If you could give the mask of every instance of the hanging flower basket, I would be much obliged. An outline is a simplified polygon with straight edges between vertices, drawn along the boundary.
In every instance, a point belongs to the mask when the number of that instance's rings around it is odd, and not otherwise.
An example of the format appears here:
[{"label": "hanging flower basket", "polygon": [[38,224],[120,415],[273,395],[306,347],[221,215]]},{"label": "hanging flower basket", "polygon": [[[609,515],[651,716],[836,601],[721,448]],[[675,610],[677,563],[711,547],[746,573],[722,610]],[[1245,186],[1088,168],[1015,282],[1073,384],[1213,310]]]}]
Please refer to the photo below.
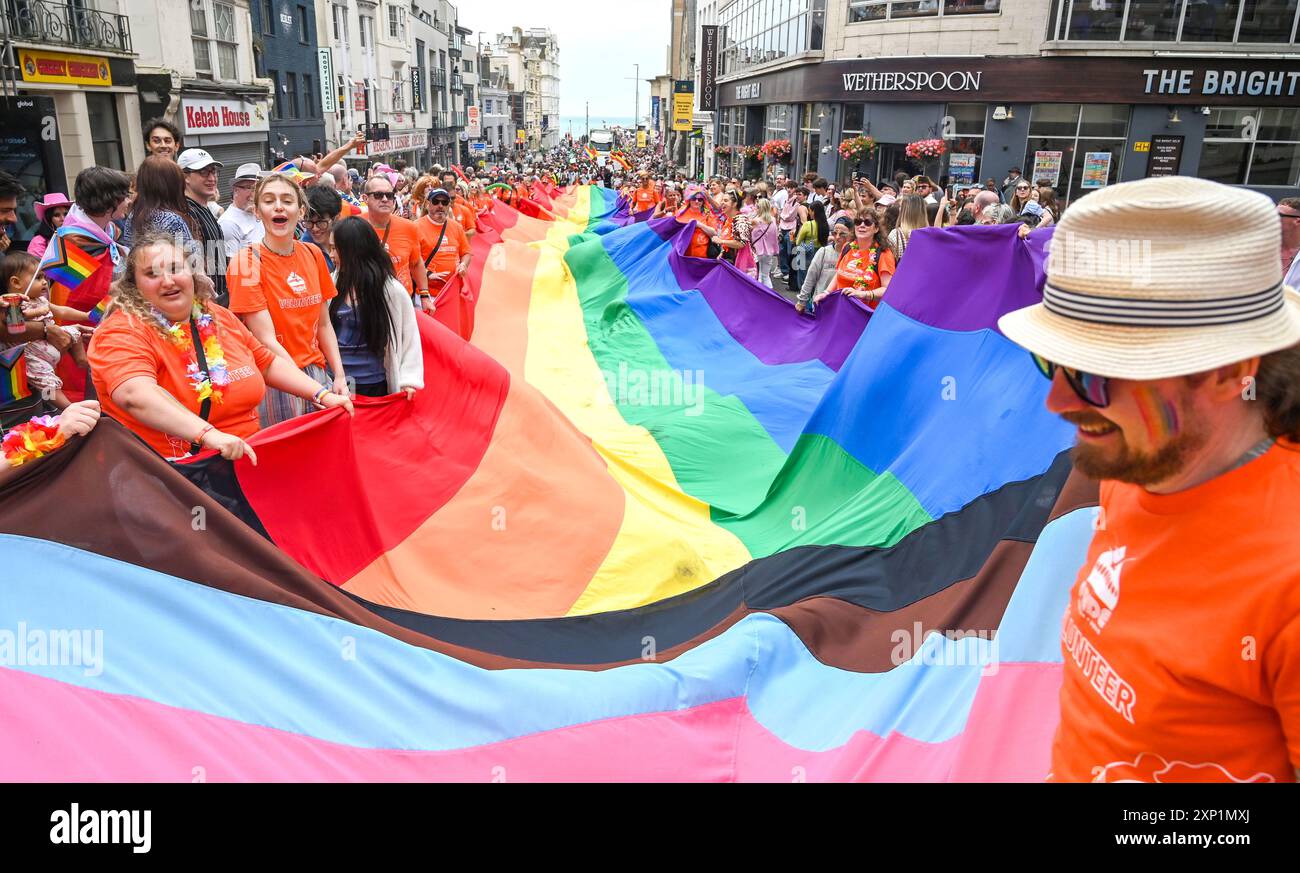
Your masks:
[{"label": "hanging flower basket", "polygon": [[842,158],[855,162],[871,155],[877,149],[877,144],[873,137],[865,135],[861,135],[842,141],[838,147],[838,151]]},{"label": "hanging flower basket", "polygon": [[714,154],[718,156],[725,156],[730,154],[732,150],[732,146],[723,145],[719,145],[714,147]]},{"label": "hanging flower basket", "polygon": [[761,160],[763,156],[762,146],[758,145],[743,146],[742,152],[745,158],[752,160]]},{"label": "hanging flower basket", "polygon": [[947,150],[945,143],[941,138],[920,140],[910,143],[906,146],[905,152],[908,157],[924,161],[938,158],[945,154]]},{"label": "hanging flower basket", "polygon": [[776,162],[782,164],[786,163],[790,159],[792,152],[792,145],[789,139],[775,139],[765,142],[760,148],[762,153]]}]

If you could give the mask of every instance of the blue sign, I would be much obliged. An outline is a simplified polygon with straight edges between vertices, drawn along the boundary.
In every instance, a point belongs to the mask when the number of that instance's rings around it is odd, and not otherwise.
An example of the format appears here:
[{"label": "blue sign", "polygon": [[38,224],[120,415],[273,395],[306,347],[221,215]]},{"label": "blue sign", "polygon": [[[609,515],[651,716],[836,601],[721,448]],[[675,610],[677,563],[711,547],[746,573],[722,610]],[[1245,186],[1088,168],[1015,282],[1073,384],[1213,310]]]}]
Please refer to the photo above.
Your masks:
[{"label": "blue sign", "polygon": [[470,144],[470,151],[474,153],[485,153],[487,149],[486,143],[482,142],[474,142]]}]

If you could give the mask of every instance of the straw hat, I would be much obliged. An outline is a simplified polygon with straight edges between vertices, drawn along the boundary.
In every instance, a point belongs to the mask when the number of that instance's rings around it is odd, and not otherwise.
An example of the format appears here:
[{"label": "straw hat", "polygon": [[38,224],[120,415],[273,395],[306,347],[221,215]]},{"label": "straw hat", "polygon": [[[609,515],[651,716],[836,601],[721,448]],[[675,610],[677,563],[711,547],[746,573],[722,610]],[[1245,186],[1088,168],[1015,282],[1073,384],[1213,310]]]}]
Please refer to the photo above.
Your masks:
[{"label": "straw hat", "polygon": [[1171,176],[1117,184],[1088,195],[1064,212],[1050,243],[1043,302],[1002,316],[997,325],[1008,338],[1049,360],[1101,376],[1138,380],[1154,380],[1199,372],[1300,344],[1300,292],[1283,286],[1279,253],[1281,228],[1273,202],[1262,194],[1191,177]]}]

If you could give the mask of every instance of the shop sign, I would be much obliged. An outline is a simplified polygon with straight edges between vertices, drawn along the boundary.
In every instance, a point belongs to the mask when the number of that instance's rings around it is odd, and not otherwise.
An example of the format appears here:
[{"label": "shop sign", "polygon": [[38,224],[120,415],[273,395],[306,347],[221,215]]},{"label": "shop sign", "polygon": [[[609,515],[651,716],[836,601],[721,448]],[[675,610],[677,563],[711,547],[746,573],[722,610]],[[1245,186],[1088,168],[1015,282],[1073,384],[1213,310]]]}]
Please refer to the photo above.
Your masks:
[{"label": "shop sign", "polygon": [[1169,176],[1176,175],[1180,172],[1182,151],[1185,137],[1181,135],[1152,135],[1151,146],[1148,157],[1147,176]]},{"label": "shop sign", "polygon": [[95,86],[109,86],[113,85],[108,59],[102,57],[22,49],[17,49],[22,77],[25,82]]},{"label": "shop sign", "polygon": [[371,156],[375,155],[425,149],[428,144],[428,132],[409,132],[391,135],[386,139],[370,141],[366,143],[366,154]]},{"label": "shop sign", "polygon": [[334,89],[334,77],[331,52],[330,48],[321,48],[317,50],[318,60],[318,76],[320,87],[322,109],[323,113],[333,113],[337,111]]},{"label": "shop sign", "polygon": [[269,131],[269,122],[264,103],[251,103],[237,100],[203,99],[182,99],[181,114],[182,127],[185,134],[202,134],[264,132]]}]

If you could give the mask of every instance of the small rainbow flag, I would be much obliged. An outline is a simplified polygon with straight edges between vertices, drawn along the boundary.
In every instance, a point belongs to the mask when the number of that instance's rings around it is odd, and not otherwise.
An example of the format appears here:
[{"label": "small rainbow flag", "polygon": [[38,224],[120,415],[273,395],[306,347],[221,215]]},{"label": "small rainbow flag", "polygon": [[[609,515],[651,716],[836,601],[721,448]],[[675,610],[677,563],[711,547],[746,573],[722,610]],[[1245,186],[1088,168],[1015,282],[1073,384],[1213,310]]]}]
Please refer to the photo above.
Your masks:
[{"label": "small rainbow flag", "polygon": [[585,149],[586,154],[589,159],[595,161],[597,158],[597,153],[595,149],[588,145]]},{"label": "small rainbow flag", "polygon": [[0,349],[0,405],[6,404],[29,397],[32,393],[27,381],[27,368],[24,354],[25,343],[6,349]]},{"label": "small rainbow flag", "polygon": [[300,183],[303,179],[313,178],[308,174],[303,173],[299,167],[291,161],[286,161],[272,169],[271,173],[281,174],[289,177]]},{"label": "small rainbow flag", "polygon": [[99,268],[100,262],[98,257],[89,253],[71,238],[75,235],[56,234],[51,240],[49,248],[38,266],[51,281],[57,282],[70,289],[76,288]]},{"label": "small rainbow flag", "polygon": [[610,156],[613,161],[614,161],[624,168],[625,171],[630,171],[632,167],[631,163],[621,151],[619,152],[612,152]]},{"label": "small rainbow flag", "polygon": [[100,324],[111,301],[111,296],[104,296],[88,314],[88,320],[91,325],[96,326]]}]

